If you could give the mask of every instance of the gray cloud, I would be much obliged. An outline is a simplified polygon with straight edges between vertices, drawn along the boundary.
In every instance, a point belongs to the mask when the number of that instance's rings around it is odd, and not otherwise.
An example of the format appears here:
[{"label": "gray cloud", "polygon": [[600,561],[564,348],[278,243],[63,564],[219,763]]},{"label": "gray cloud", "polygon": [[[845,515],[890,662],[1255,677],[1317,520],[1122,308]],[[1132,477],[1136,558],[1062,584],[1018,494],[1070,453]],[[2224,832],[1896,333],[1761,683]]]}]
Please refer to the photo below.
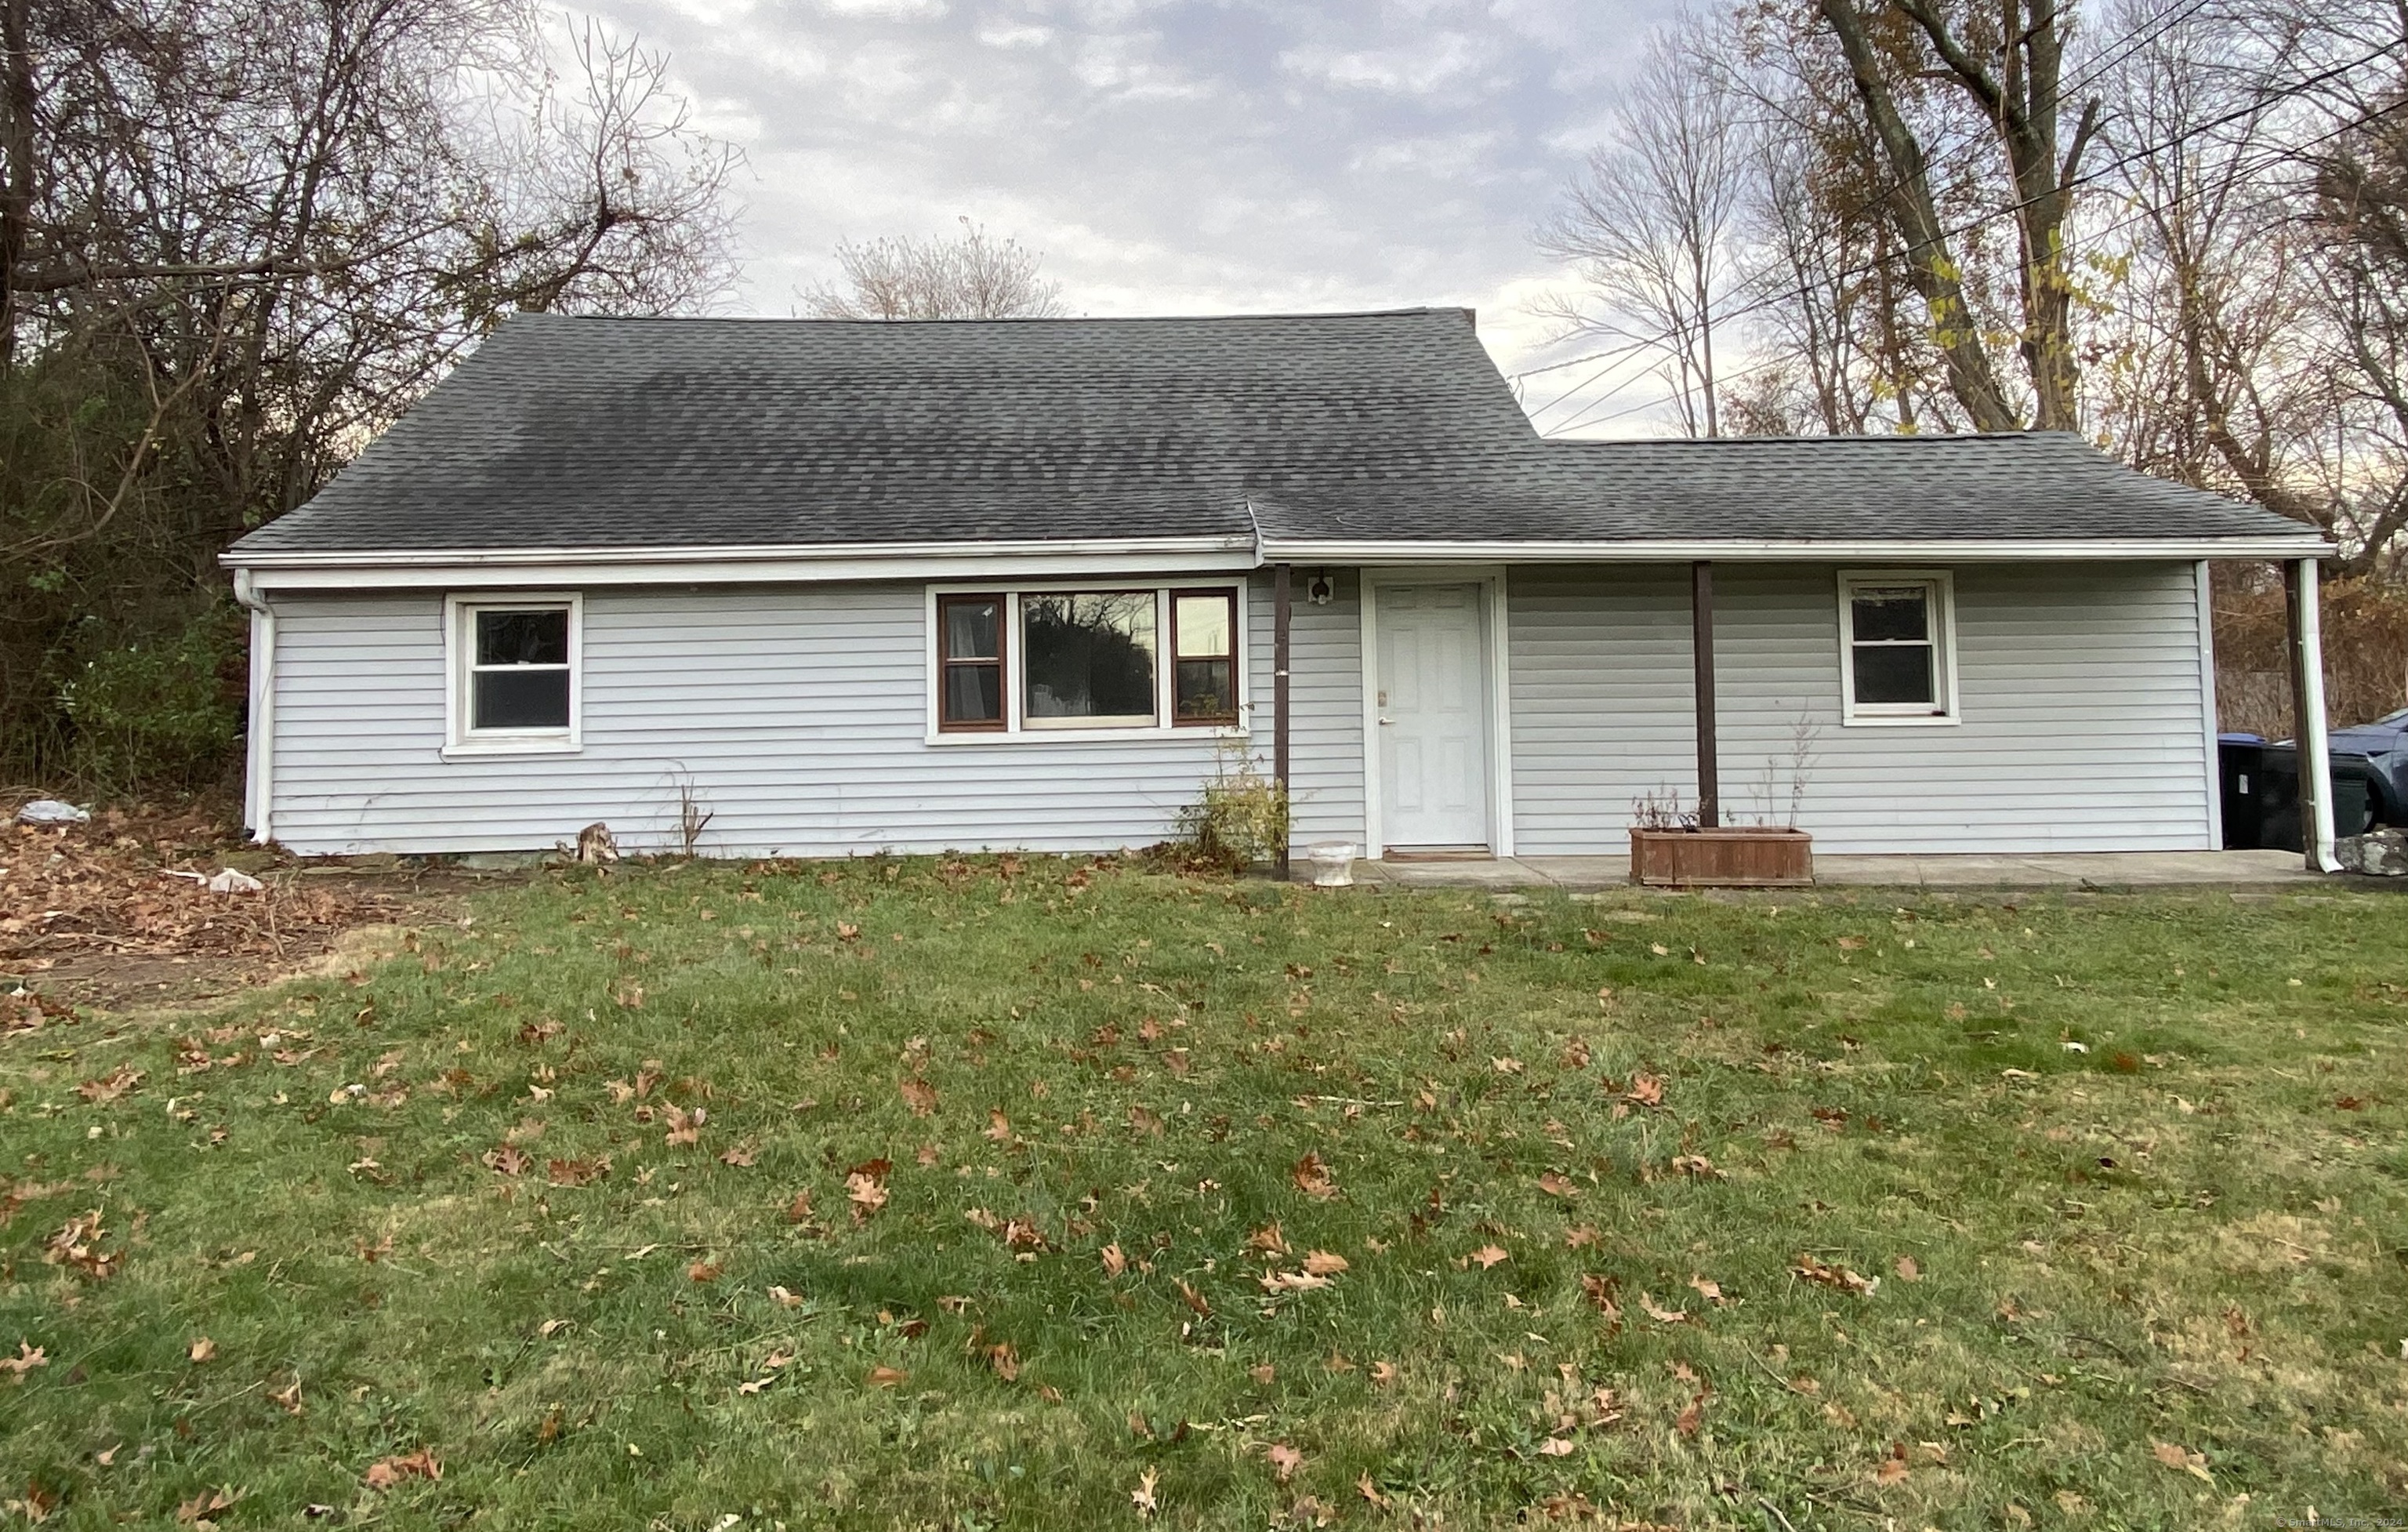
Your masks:
[{"label": "gray cloud", "polygon": [[1612,81],[1670,1],[1402,0],[1297,5],[1202,0],[591,0],[592,14],[667,51],[706,127],[747,150],[746,282],[730,305],[739,311],[787,313],[799,290],[828,279],[837,240],[941,232],[965,214],[1040,251],[1074,312],[1111,315],[1469,304],[1481,308],[1483,332],[1508,370],[1563,353],[1522,308],[1559,276],[1529,242],[1607,107]]}]

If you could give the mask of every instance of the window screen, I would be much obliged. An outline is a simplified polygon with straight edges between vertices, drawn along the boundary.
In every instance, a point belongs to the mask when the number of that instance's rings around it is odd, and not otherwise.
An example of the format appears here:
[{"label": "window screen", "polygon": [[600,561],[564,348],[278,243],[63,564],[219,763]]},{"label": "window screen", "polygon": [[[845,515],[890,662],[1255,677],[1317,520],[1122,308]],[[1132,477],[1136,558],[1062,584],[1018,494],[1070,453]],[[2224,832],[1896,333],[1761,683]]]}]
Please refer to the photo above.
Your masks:
[{"label": "window screen", "polygon": [[570,726],[571,685],[569,655],[569,614],[566,606],[536,609],[478,609],[473,611],[473,652],[469,680],[469,730],[514,733],[565,731]]},{"label": "window screen", "polygon": [[1851,584],[1848,593],[1853,702],[1859,710],[1905,714],[1936,714],[1943,710],[1936,587],[1929,581]]}]

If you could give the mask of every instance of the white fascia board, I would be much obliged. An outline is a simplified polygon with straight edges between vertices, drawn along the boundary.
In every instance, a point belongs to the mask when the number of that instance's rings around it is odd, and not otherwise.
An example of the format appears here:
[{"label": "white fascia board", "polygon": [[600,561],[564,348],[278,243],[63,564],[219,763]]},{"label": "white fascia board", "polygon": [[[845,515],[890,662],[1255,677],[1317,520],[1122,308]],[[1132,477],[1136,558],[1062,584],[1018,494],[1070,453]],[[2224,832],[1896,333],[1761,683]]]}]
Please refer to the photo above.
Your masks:
[{"label": "white fascia board", "polygon": [[1548,541],[1386,541],[1266,537],[1261,555],[1266,562],[1387,565],[1495,563],[1640,563],[1704,560],[1741,562],[1907,561],[1935,563],[2196,560],[2205,558],[2293,559],[2331,557],[2335,545],[2312,534],[2296,537],[2169,539],[1874,539],[1814,540],[1724,539]]},{"label": "white fascia board", "polygon": [[1240,573],[1255,566],[1251,537],[1224,537],[746,548],[565,549],[365,552],[230,552],[221,557],[259,591],[512,588],[538,585],[583,588],[614,585],[794,583],[938,579],[949,581],[1108,574]]}]

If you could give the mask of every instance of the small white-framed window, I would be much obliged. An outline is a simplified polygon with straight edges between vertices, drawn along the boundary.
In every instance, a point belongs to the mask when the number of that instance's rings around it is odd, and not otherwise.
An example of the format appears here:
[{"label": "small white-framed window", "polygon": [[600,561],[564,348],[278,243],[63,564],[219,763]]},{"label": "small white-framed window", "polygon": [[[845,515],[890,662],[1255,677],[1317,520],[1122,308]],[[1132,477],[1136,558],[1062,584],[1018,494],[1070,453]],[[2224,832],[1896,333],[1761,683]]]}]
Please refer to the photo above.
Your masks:
[{"label": "small white-framed window", "polygon": [[1244,582],[1226,579],[1149,584],[1111,581],[1017,583],[929,587],[929,741],[935,744],[1061,735],[1178,737],[1204,728],[1242,731],[1245,634]]},{"label": "small white-framed window", "polygon": [[447,755],[574,752],[581,747],[581,597],[573,594],[531,594],[448,598],[446,629],[450,680],[447,690]]},{"label": "small white-framed window", "polygon": [[1958,722],[1952,579],[1946,571],[1847,571],[1839,578],[1839,620],[1843,720],[1846,724],[1945,724]]}]

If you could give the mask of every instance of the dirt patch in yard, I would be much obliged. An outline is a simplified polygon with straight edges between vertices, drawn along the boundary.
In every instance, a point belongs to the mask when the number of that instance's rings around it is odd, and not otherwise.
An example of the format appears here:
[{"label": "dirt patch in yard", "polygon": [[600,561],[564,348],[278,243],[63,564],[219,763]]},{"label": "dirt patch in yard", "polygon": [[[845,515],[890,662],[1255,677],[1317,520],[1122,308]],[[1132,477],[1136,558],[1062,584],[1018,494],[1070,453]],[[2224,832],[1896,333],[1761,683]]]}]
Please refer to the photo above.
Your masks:
[{"label": "dirt patch in yard", "polygon": [[[15,801],[0,803],[0,1025],[20,1026],[46,1012],[79,1006],[115,1010],[194,1006],[318,966],[328,959],[372,962],[378,943],[360,935],[455,917],[462,894],[479,880],[448,867],[403,866],[374,868],[304,864],[275,850],[245,844],[237,832],[205,809],[108,809],[83,825],[51,828],[14,823]],[[258,888],[215,893],[204,881],[230,867],[258,881]]]}]

